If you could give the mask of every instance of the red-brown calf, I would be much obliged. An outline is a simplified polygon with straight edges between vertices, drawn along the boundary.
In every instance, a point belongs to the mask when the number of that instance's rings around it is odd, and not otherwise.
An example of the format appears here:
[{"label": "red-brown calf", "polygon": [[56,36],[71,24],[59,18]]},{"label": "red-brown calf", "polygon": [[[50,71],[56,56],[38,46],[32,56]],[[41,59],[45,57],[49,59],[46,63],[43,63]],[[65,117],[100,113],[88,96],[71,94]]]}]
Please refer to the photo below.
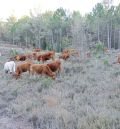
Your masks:
[{"label": "red-brown calf", "polygon": [[62,54],[67,53],[69,53],[69,55],[75,55],[80,56],[80,54],[77,50],[73,49],[64,49],[62,52]]},{"label": "red-brown calf", "polygon": [[59,58],[65,60],[67,60],[70,56],[70,54],[68,53],[62,53]]},{"label": "red-brown calf", "polygon": [[41,60],[43,62],[50,59],[54,60],[55,55],[55,51],[49,51],[51,52],[47,52],[43,54],[38,56],[37,59],[39,62]]},{"label": "red-brown calf", "polygon": [[29,71],[30,74],[30,67],[32,63],[30,62],[24,62],[26,63],[19,64],[16,69],[15,74],[14,73],[13,77],[14,75],[17,80],[23,72],[25,72]]},{"label": "red-brown calf", "polygon": [[20,61],[25,61],[27,59],[26,55],[17,55],[13,58],[15,58],[15,60]]},{"label": "red-brown calf", "polygon": [[32,74],[36,74],[34,73],[40,74],[44,74],[49,76],[53,78],[54,79],[55,79],[55,75],[56,76],[54,72],[51,71],[49,67],[45,64],[33,64],[32,66],[31,64],[30,73]]}]

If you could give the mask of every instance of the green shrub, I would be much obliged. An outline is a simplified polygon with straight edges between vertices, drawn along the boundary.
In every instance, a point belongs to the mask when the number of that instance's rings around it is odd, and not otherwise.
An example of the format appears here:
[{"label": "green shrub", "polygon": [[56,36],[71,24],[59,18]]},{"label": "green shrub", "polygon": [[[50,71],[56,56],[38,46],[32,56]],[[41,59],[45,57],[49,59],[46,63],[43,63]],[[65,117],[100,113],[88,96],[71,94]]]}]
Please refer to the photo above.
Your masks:
[{"label": "green shrub", "polygon": [[104,43],[100,42],[98,42],[95,46],[93,50],[92,51],[93,55],[95,55],[98,59],[99,57],[101,56],[99,55],[104,53],[104,49],[105,49]]},{"label": "green shrub", "polygon": [[44,78],[41,80],[42,86],[46,88],[46,87],[50,87],[52,85],[53,81],[53,79],[49,77],[45,78]]},{"label": "green shrub", "polygon": [[11,49],[10,52],[10,56],[15,56],[19,54],[24,54],[25,52],[21,50]]},{"label": "green shrub", "polygon": [[48,42],[46,48],[46,50],[53,50],[53,45],[52,44]]},{"label": "green shrub", "polygon": [[99,41],[96,45],[96,47],[95,47],[97,52],[104,52],[104,47],[105,49],[104,43],[100,42]]},{"label": "green shrub", "polygon": [[18,53],[19,52],[15,49],[11,49],[10,52],[11,57],[12,56],[16,56]]},{"label": "green shrub", "polygon": [[108,67],[109,63],[108,59],[104,59],[103,61],[104,65],[107,65]]},{"label": "green shrub", "polygon": [[62,46],[60,47],[64,48],[69,47],[67,46],[71,45],[71,43],[69,39],[67,38],[69,37],[63,37],[62,40]]}]

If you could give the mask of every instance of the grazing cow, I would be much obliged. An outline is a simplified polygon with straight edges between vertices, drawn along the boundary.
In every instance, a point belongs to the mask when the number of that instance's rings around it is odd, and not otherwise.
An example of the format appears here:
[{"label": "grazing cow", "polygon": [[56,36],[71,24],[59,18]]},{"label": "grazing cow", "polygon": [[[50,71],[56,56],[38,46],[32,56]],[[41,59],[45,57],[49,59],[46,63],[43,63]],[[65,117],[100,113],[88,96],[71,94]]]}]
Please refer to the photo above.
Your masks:
[{"label": "grazing cow", "polygon": [[108,48],[104,48],[104,52],[107,53],[109,52],[109,49]]},{"label": "grazing cow", "polygon": [[47,52],[43,54],[38,56],[37,59],[39,62],[41,60],[43,62],[50,59],[54,60],[55,55],[55,51],[49,51],[51,52]]},{"label": "grazing cow", "polygon": [[26,55],[16,55],[15,58],[17,61],[25,61],[27,59]]},{"label": "grazing cow", "polygon": [[40,52],[42,50],[40,48],[36,48],[35,47],[34,52]]},{"label": "grazing cow", "polygon": [[5,73],[11,72],[10,73],[10,74],[15,72],[15,62],[13,61],[8,61],[10,62],[6,62],[4,65],[4,69]]},{"label": "grazing cow", "polygon": [[51,69],[52,72],[60,72],[61,68],[61,61],[59,60],[57,60],[53,62],[46,65]]},{"label": "grazing cow", "polygon": [[68,53],[62,53],[59,57],[60,59],[67,60],[70,56],[70,54]]},{"label": "grazing cow", "polygon": [[54,79],[55,79],[55,75],[56,76],[54,72],[51,71],[49,67],[45,64],[35,64],[31,65],[30,69],[30,73],[33,74],[37,73],[38,74],[44,74],[49,76],[53,78]]},{"label": "grazing cow", "polygon": [[19,64],[16,69],[15,74],[14,73],[13,77],[14,75],[17,80],[23,72],[25,72],[29,71],[30,74],[30,67],[32,63],[30,62],[24,62],[26,63]]},{"label": "grazing cow", "polygon": [[69,53],[71,55],[75,55],[80,56],[80,54],[77,50],[73,49],[66,49],[62,51],[63,55],[65,53]]}]

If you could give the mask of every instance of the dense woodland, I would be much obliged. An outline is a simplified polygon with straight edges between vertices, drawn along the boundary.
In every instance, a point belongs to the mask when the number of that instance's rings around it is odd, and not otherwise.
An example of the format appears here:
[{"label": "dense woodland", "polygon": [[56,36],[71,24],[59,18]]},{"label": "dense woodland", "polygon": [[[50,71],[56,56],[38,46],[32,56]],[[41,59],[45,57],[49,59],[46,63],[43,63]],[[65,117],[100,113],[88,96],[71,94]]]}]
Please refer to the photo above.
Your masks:
[{"label": "dense woodland", "polygon": [[30,11],[30,16],[24,16],[19,19],[18,19],[13,15],[12,15],[8,18],[6,22],[2,20],[0,20],[0,39],[1,41],[12,42],[13,44],[17,44],[21,46],[25,46],[29,47],[33,46],[36,47],[40,47],[43,49],[47,49],[49,50],[53,49],[59,52],[63,49],[67,47],[73,46],[74,47],[78,47],[83,50],[87,50],[94,46],[95,43],[100,42],[104,43],[105,46],[109,48],[113,48],[117,49],[120,48],[120,3],[117,7],[111,6],[109,9],[104,6],[104,4],[98,3],[93,9],[90,13],[83,16],[78,11],[70,12],[62,8],[58,8],[56,11],[52,12],[53,11],[48,11],[44,13]]}]

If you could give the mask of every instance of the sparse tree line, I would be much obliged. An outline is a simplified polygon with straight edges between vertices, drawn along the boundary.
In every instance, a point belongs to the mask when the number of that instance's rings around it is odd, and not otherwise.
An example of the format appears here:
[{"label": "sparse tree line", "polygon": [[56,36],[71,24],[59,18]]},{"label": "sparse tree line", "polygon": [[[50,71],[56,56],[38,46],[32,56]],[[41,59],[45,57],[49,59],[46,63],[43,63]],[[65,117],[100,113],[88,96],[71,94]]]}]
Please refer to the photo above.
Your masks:
[{"label": "sparse tree line", "polygon": [[83,50],[87,50],[92,47],[93,47],[95,43],[100,42],[104,43],[105,46],[109,48],[113,48],[117,49],[120,48],[120,3],[117,7],[112,6],[108,9],[106,9],[104,5],[100,3],[98,3],[93,9],[90,13],[83,16],[77,11],[72,12],[72,13],[62,8],[60,8],[53,12],[52,11],[48,11],[44,13],[39,13],[35,15],[31,12],[30,11],[30,16],[24,16],[17,20],[15,16],[10,16],[7,20],[7,22],[0,20],[0,40],[3,41],[11,42],[11,43],[29,47],[29,46],[38,47],[44,49],[60,51],[64,49],[66,47],[73,46],[79,48]]}]

